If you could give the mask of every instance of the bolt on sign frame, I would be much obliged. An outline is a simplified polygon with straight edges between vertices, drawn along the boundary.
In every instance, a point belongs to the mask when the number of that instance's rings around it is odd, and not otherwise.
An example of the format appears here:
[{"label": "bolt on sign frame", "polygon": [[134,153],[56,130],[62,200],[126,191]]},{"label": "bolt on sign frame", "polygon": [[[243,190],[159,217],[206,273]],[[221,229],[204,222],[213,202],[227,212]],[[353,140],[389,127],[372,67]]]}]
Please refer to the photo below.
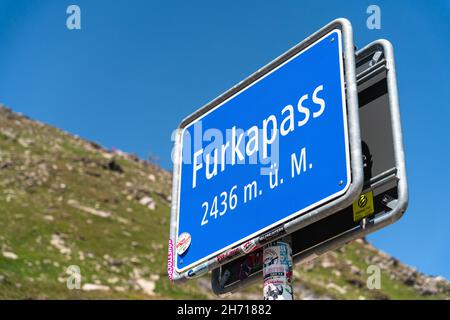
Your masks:
[{"label": "bolt on sign frame", "polygon": [[[362,194],[372,197],[372,210],[362,217],[356,217],[355,207],[358,203],[358,197],[353,205],[317,222],[295,232],[291,235],[294,263],[298,264],[309,261],[328,251],[336,249],[353,240],[362,237],[397,221],[405,212],[408,202],[408,191],[403,147],[399,105],[393,49],[389,41],[385,40],[377,40],[357,52],[356,64],[359,99],[359,105],[362,145],[362,153],[364,161],[364,189]],[[225,296],[243,288],[253,283],[262,281],[262,268],[258,261],[263,254],[257,250],[246,256],[230,262],[212,271],[212,289],[217,295]]]},{"label": "bolt on sign frame", "polygon": [[[363,185],[363,165],[361,157],[362,152],[359,123],[358,100],[355,66],[355,58],[352,26],[348,20],[341,18],[331,22],[253,74],[182,121],[176,134],[174,150],[173,197],[171,209],[170,235],[169,244],[168,269],[169,277],[174,281],[181,281],[199,276],[225,263],[243,256],[251,250],[258,248],[271,241],[278,239],[327,217],[338,211],[343,209],[350,205],[361,192]],[[348,131],[347,143],[348,142],[350,173],[350,184],[343,194],[309,210],[280,223],[268,230],[263,230],[249,239],[244,239],[230,248],[225,249],[214,256],[194,262],[187,268],[178,268],[177,261],[178,257],[175,247],[178,240],[179,208],[180,202],[189,200],[180,198],[181,170],[183,129],[220,105],[245,89],[278,67],[335,30],[339,30],[342,38],[342,54],[344,75],[346,111]]]}]

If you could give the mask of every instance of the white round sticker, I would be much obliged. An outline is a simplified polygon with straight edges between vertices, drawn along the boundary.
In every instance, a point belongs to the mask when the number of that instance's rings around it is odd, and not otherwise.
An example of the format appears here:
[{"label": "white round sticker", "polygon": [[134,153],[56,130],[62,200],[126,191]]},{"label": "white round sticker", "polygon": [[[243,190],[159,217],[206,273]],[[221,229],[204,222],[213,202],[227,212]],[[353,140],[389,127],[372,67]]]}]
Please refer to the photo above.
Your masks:
[{"label": "white round sticker", "polygon": [[181,255],[186,252],[189,247],[191,243],[191,236],[189,233],[185,232],[184,232],[179,235],[178,240],[176,246],[176,250],[178,255]]}]

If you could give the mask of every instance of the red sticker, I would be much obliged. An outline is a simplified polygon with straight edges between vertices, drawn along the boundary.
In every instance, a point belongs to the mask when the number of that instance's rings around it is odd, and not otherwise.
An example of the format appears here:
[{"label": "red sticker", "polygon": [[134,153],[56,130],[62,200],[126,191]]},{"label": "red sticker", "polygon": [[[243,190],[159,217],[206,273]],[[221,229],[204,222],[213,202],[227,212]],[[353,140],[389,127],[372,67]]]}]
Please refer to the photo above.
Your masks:
[{"label": "red sticker", "polygon": [[185,232],[184,232],[179,235],[177,244],[176,245],[176,250],[178,255],[181,255],[185,253],[189,247],[191,243],[191,236],[189,233]]}]

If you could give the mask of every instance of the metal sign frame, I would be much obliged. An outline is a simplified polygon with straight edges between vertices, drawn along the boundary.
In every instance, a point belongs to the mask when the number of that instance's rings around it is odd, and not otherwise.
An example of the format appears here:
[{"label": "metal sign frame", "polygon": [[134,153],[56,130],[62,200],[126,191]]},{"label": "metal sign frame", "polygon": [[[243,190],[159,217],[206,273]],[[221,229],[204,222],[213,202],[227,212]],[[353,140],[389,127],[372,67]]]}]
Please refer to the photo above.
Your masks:
[{"label": "metal sign frame", "polygon": [[[352,27],[347,19],[341,18],[333,21],[259,70],[182,121],[176,133],[174,151],[174,159],[173,182],[170,228],[168,267],[169,278],[174,281],[181,281],[199,276],[217,267],[222,264],[245,255],[247,251],[247,245],[254,247],[259,247],[270,241],[277,239],[322,219],[348,206],[361,192],[363,185],[363,166],[361,156],[361,144],[359,123],[358,100],[355,66],[355,58]],[[341,30],[346,90],[348,136],[351,174],[351,183],[345,194],[295,218],[258,235],[252,239],[220,253],[223,259],[211,258],[205,262],[201,261],[188,270],[178,270],[176,261],[177,257],[174,247],[178,237],[177,233],[179,196],[178,187],[180,183],[181,153],[182,132],[185,127],[229,98],[250,85],[269,72],[294,56],[305,48],[309,46],[328,33],[336,29]]]},{"label": "metal sign frame", "polygon": [[[357,59],[362,60],[371,55],[375,56],[379,53],[384,56],[384,66],[375,65],[366,72],[362,72],[358,77],[358,82],[364,81],[368,77],[376,75],[385,70],[386,74],[387,90],[391,120],[392,137],[395,161],[395,168],[377,176],[367,182],[363,192],[367,192],[371,190],[383,190],[383,193],[389,193],[388,189],[395,185],[397,196],[385,199],[385,206],[390,209],[386,212],[380,212],[372,217],[363,219],[359,225],[294,255],[294,263],[297,264],[309,261],[331,250],[336,249],[353,240],[364,236],[393,223],[402,217],[408,205],[408,191],[400,116],[399,104],[393,48],[389,41],[383,39],[373,42],[357,52]],[[241,281],[225,286],[225,280],[221,276],[221,268],[215,268],[212,273],[211,281],[213,291],[220,296],[226,296],[262,279],[262,270],[253,274]],[[381,191],[376,192],[381,195]]]}]

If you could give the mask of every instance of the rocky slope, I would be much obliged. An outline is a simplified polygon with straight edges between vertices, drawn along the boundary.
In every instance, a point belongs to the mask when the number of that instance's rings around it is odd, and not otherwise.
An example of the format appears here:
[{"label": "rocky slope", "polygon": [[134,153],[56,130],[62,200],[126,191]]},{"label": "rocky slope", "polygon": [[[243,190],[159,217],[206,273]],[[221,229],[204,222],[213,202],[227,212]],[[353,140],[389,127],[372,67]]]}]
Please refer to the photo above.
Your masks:
[{"label": "rocky slope", "polygon": [[[216,298],[211,293],[208,275],[180,286],[169,282],[166,275],[167,240],[169,225],[169,210],[171,186],[171,174],[157,166],[120,151],[106,150],[96,144],[15,113],[1,105],[0,110],[0,298],[7,299],[127,298],[146,299],[173,299],[184,298],[203,299]],[[296,299],[450,299],[450,284],[443,278],[426,276],[378,250],[362,239],[294,269]],[[368,276],[367,267],[374,264],[381,268],[381,289],[369,290],[366,284]],[[261,298],[261,286],[253,286],[231,298],[256,299]]]}]

